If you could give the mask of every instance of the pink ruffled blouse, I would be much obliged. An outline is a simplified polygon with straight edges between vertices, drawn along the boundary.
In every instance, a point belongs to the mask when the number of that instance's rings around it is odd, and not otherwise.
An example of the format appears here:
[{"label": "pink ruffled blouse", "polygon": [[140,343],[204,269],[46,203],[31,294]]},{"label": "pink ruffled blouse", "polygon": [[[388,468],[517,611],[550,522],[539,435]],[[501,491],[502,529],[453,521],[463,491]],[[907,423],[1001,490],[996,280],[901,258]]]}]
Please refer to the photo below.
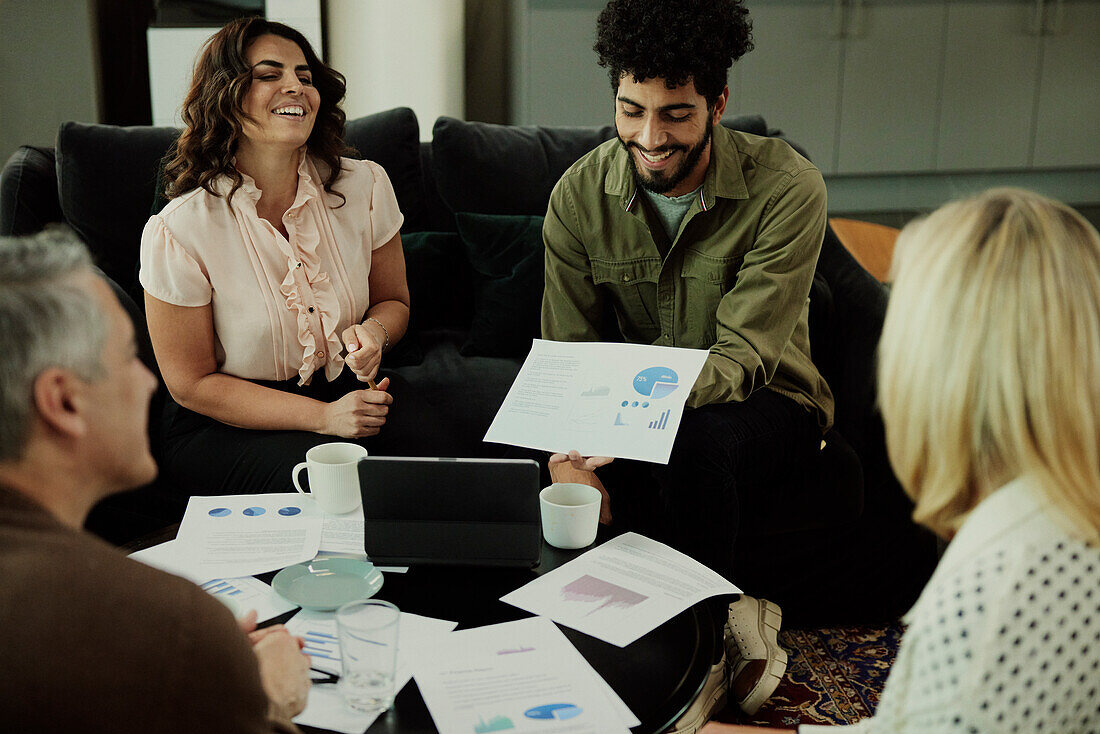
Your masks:
[{"label": "pink ruffled blouse", "polygon": [[248,379],[284,381],[297,374],[300,384],[308,384],[319,369],[331,382],[343,369],[341,331],[363,319],[369,304],[369,276],[372,252],[393,238],[404,222],[391,184],[383,168],[374,162],[342,159],[343,170],[334,187],[347,198],[342,207],[340,198],[323,190],[323,176],[314,160],[303,152],[298,171],[299,182],[295,201],[282,218],[289,240],[257,214],[256,203],[262,194],[247,174],[228,208],[224,196],[232,186],[226,177],[216,182],[221,198],[199,188],[179,196],[148,221],[141,240],[139,281],[147,293],[159,300],[182,307],[212,306],[216,357],[220,372]]}]

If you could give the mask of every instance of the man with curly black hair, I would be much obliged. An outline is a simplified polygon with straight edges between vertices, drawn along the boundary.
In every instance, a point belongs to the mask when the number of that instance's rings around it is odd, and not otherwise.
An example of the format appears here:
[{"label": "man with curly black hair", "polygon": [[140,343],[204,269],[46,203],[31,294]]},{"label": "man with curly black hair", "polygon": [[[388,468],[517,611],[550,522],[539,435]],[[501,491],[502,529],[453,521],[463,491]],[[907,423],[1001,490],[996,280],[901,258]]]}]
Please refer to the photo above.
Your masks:
[{"label": "man with curly black hair", "polygon": [[[595,50],[608,71],[613,91],[617,136],[580,159],[563,176],[552,193],[545,222],[546,275],[542,317],[543,337],[561,341],[620,341],[710,350],[704,368],[691,390],[668,466],[559,453],[549,460],[554,480],[587,482],[604,492],[601,521],[611,522],[612,499],[616,523],[658,537],[728,577],[736,578],[733,550],[743,505],[780,487],[804,483],[834,414],[830,389],[810,358],[807,300],[826,225],[825,186],[818,170],[781,140],[737,132],[720,125],[728,100],[727,71],[752,46],[751,23],[740,0],[612,0],[598,17]],[[681,720],[681,729],[695,730],[725,698],[727,686],[740,707],[751,714],[773,693],[786,668],[786,655],[775,640],[782,616],[776,604],[744,596],[721,608],[730,678],[725,682],[719,661],[691,721]]]}]

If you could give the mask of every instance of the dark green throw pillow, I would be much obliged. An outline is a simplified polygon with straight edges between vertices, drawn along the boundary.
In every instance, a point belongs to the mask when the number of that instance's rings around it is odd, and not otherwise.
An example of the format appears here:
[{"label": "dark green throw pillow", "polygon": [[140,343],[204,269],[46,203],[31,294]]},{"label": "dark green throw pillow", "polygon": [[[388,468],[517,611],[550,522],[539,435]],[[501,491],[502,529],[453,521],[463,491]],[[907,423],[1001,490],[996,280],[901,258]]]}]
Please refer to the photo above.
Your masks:
[{"label": "dark green throw pillow", "polygon": [[543,216],[490,215],[459,212],[456,216],[457,226],[465,248],[467,258],[473,269],[474,312],[469,337],[459,351],[463,356],[525,357],[530,349],[532,339],[540,337],[540,317],[544,269],[542,233]]},{"label": "dark green throw pillow", "polygon": [[473,300],[469,288],[472,272],[467,262],[462,241],[455,232],[413,232],[401,234],[406,270],[406,277],[410,293],[410,320],[405,337],[388,353],[384,363],[388,368],[420,364],[424,358],[424,348],[419,336],[423,330],[442,328],[466,328],[473,308]]}]

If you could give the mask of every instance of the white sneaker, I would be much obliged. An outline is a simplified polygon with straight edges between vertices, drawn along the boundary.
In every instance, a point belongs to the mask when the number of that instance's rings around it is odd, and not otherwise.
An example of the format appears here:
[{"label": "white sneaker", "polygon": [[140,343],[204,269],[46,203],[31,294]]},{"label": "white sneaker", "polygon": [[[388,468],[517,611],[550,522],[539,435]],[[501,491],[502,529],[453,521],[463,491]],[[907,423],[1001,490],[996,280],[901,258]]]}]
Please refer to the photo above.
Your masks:
[{"label": "white sneaker", "polygon": [[729,695],[746,714],[754,714],[777,688],[787,667],[788,655],[778,644],[777,636],[782,622],[782,612],[778,605],[769,601],[742,595],[739,600],[729,605],[727,621],[724,628],[724,643],[730,672]]}]

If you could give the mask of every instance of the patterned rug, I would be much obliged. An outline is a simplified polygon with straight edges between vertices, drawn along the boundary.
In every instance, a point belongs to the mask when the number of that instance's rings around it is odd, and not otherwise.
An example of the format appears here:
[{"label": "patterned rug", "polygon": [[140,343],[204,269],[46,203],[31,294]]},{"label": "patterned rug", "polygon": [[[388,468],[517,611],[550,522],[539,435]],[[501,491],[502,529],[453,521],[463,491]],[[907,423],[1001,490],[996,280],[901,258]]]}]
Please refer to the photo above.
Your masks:
[{"label": "patterned rug", "polygon": [[781,631],[779,640],[790,656],[787,671],[777,691],[754,716],[746,716],[733,704],[715,716],[718,721],[789,728],[803,724],[842,724],[853,723],[874,713],[891,666],[896,656],[902,630],[900,623],[885,627],[855,627]]}]

